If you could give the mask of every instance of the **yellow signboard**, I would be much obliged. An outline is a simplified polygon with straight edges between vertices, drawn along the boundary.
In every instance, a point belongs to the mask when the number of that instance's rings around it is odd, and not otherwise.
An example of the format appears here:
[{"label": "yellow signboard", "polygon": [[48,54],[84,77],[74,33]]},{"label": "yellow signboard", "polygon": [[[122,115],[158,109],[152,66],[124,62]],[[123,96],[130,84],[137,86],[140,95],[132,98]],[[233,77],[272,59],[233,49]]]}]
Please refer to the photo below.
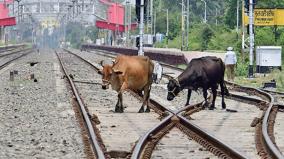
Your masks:
[{"label": "yellow signboard", "polygon": [[[269,26],[280,25],[284,25],[284,9],[255,9],[254,12],[254,25],[257,26]],[[244,18],[244,24],[247,25],[249,24],[249,19],[248,15],[244,14],[242,15],[246,16]]]},{"label": "yellow signboard", "polygon": [[46,19],[41,22],[41,26],[44,28],[53,27],[58,27],[59,26],[59,22],[54,18],[48,18]]}]

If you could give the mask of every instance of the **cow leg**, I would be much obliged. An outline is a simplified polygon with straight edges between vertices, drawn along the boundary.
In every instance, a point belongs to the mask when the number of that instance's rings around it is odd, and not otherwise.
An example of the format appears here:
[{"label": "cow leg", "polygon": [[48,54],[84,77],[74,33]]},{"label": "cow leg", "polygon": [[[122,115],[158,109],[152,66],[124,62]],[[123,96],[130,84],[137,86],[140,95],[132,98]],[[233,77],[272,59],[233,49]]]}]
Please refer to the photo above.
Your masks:
[{"label": "cow leg", "polygon": [[123,109],[122,98],[122,93],[118,93],[118,100],[117,104],[115,108],[115,112],[122,113],[123,113],[124,109],[123,111],[124,107]]},{"label": "cow leg", "polygon": [[128,89],[128,84],[127,80],[128,80],[125,76],[123,80],[125,81],[121,84],[123,85],[120,87],[119,93],[123,93],[124,91]]},{"label": "cow leg", "polygon": [[143,103],[140,109],[139,108],[139,113],[143,113],[144,111],[144,105],[147,105],[147,107],[145,111],[146,112],[150,112],[150,109],[148,105],[150,94],[151,86],[149,85],[145,86],[144,88]]},{"label": "cow leg", "polygon": [[226,84],[222,83],[220,85],[221,89],[222,101],[222,109],[226,109],[226,105],[224,100],[224,96],[225,94],[229,94],[228,90],[225,85]]},{"label": "cow leg", "polygon": [[216,86],[212,86],[211,88],[212,90],[213,98],[210,108],[209,106],[209,110],[211,110],[215,109],[215,102],[217,94],[217,84]]},{"label": "cow leg", "polygon": [[145,111],[145,112],[149,113],[147,112],[150,112],[149,104],[149,100],[151,88],[151,84],[148,88],[149,89],[144,90],[145,93],[146,91],[145,96],[146,96],[144,100],[145,100],[147,107]]},{"label": "cow leg", "polygon": [[191,95],[192,90],[190,89],[188,89],[187,100],[185,106],[189,105],[189,103]]},{"label": "cow leg", "polygon": [[208,107],[207,95],[208,95],[207,91],[207,87],[206,90],[204,87],[203,90],[203,95],[205,102],[204,107]]}]

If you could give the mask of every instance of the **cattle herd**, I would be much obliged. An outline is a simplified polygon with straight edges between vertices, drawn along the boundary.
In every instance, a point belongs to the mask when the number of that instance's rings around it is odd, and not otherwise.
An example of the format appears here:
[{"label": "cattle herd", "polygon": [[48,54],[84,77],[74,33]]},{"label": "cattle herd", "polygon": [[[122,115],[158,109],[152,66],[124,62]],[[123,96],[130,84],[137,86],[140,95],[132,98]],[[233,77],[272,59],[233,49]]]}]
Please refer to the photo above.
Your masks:
[{"label": "cattle herd", "polygon": [[[102,89],[108,89],[111,84],[112,89],[118,92],[118,99],[117,103],[115,107],[115,112],[123,113],[123,109],[122,94],[125,90],[129,89],[136,92],[141,95],[143,95],[144,102],[138,112],[141,113],[150,111],[148,104],[150,95],[151,87],[153,80],[153,75],[154,65],[152,61],[148,57],[144,56],[134,56],[118,55],[112,64],[103,64],[102,60],[100,64],[104,68],[97,73],[102,74]],[[207,99],[207,90],[211,88],[213,96],[213,101],[209,108],[212,111],[215,107],[215,101],[217,93],[218,86],[219,84],[221,88],[222,102],[222,108],[225,109],[226,105],[224,101],[224,95],[228,95],[229,93],[224,82],[224,77],[225,67],[223,61],[219,58],[212,56],[207,56],[205,57],[197,58],[190,61],[187,67],[178,77],[174,79],[170,79],[167,85],[168,92],[167,99],[170,101],[174,99],[174,97],[178,95],[178,93],[184,89],[188,89],[188,94],[186,102],[188,106],[192,90],[196,91],[201,87],[203,91],[203,96],[205,100],[205,106],[209,105],[208,104]],[[147,105],[146,111],[144,111],[144,106]]]}]

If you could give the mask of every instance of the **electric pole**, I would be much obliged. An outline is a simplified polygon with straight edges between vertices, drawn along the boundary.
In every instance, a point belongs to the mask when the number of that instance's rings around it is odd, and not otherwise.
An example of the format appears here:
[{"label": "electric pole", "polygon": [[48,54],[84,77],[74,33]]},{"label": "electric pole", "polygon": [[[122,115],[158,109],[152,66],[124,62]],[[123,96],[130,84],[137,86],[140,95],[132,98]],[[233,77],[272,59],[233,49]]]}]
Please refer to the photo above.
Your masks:
[{"label": "electric pole", "polygon": [[139,33],[139,46],[138,55],[144,56],[143,45],[143,41],[144,25],[144,0],[141,0],[140,3],[140,23],[139,30],[140,28]]},{"label": "electric pole", "polygon": [[253,4],[254,6],[253,1],[254,0],[249,0],[249,39],[250,43],[249,56],[249,68],[248,72],[249,70],[248,76],[249,78],[253,78],[253,67],[254,53],[253,55],[254,47],[254,35],[253,26],[254,28],[253,24],[254,22],[253,7],[254,9]]}]

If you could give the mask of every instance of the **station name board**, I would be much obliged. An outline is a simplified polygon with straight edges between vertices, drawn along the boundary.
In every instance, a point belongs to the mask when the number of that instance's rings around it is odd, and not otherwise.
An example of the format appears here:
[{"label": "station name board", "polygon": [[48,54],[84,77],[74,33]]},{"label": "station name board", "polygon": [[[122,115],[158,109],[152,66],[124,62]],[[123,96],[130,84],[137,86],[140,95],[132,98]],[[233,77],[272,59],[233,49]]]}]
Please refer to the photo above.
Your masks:
[{"label": "station name board", "polygon": [[[271,26],[280,25],[284,25],[284,9],[255,9],[254,12],[254,25],[257,26]],[[245,15],[244,19],[245,25],[248,25],[249,23],[249,19],[248,15],[244,14]]]}]

